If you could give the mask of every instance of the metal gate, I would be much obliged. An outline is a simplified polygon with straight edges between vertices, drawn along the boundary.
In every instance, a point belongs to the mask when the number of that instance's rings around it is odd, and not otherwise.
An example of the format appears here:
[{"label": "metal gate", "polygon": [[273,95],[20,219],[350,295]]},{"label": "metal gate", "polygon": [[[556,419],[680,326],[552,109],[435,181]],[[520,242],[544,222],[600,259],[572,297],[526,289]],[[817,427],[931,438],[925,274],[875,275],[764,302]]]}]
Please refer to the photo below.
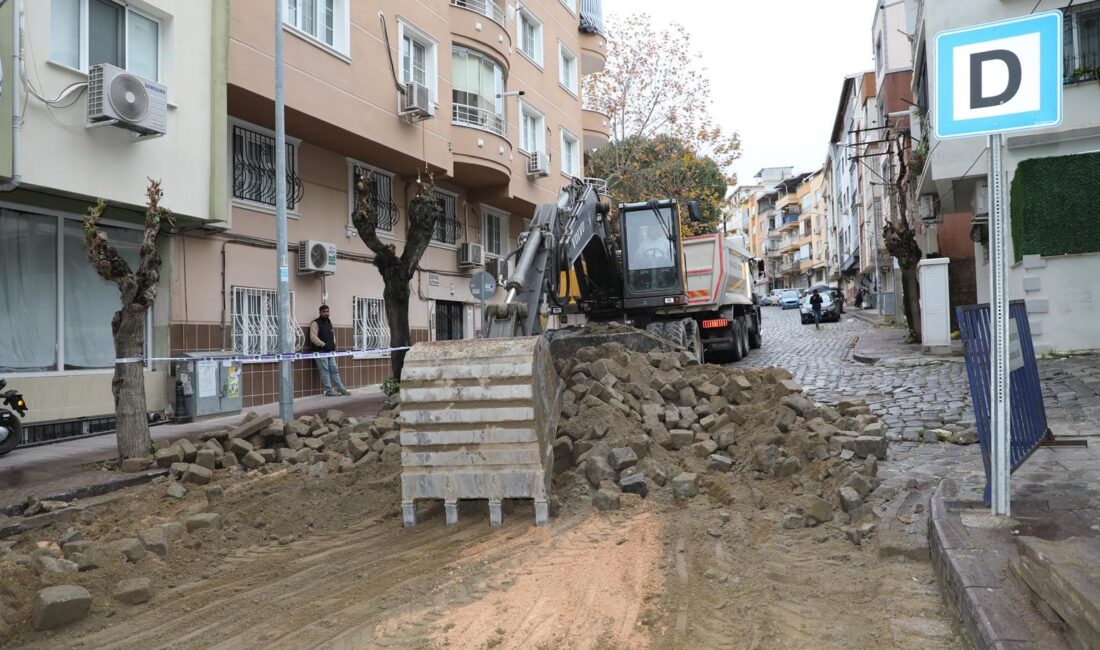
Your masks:
[{"label": "metal gate", "polygon": [[[1010,379],[1011,410],[1010,421],[1010,472],[1015,471],[1038,447],[1044,440],[1053,439],[1047,426],[1047,421],[1025,301],[1010,301],[1009,317]],[[957,307],[958,321],[963,344],[970,389],[987,481],[984,494],[986,502],[990,500],[991,402],[990,390],[991,374],[991,349],[990,308],[988,304]]]}]

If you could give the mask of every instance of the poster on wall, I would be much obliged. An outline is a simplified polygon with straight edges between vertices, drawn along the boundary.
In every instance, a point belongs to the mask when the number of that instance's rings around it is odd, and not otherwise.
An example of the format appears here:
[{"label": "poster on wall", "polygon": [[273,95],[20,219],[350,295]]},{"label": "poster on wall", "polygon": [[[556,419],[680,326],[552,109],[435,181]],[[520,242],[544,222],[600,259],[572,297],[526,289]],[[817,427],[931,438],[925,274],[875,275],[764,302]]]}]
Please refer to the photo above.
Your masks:
[{"label": "poster on wall", "polygon": [[230,399],[240,399],[241,395],[241,366],[237,365],[229,365],[226,370],[227,375],[226,386],[226,397]]},{"label": "poster on wall", "polygon": [[217,379],[218,367],[216,361],[197,361],[198,391],[198,398],[217,397]]}]

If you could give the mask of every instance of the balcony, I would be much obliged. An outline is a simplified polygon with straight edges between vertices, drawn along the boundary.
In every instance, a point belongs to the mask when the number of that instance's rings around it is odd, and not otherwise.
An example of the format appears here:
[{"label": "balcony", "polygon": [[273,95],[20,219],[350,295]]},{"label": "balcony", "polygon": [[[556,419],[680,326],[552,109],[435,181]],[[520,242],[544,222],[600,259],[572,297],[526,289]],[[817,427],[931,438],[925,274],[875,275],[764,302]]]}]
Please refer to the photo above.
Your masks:
[{"label": "balcony", "polygon": [[585,106],[582,111],[583,145],[585,150],[592,150],[600,148],[608,143],[611,130],[609,116],[601,111]]},{"label": "balcony", "polygon": [[1064,57],[1064,85],[1071,85],[1100,79],[1100,50],[1090,52],[1084,52],[1079,55]]},{"label": "balcony", "polygon": [[453,35],[461,38],[455,39],[454,44],[460,46],[467,46],[488,55],[495,60],[497,64],[503,67],[506,76],[511,57],[512,37],[506,26],[505,16],[500,5],[493,0],[450,0],[450,28]]},{"label": "balcony", "polygon": [[480,107],[454,103],[452,113],[452,123],[485,130],[505,138],[507,137],[506,123],[504,116],[490,110]]},{"label": "balcony", "polygon": [[503,8],[493,0],[450,0],[450,5],[470,11],[488,18],[502,27],[506,25],[506,14]]},{"label": "balcony", "polygon": [[799,218],[798,214],[784,214],[781,218],[780,231],[786,231],[793,230],[799,227]]},{"label": "balcony", "polygon": [[472,128],[451,129],[455,181],[466,187],[479,188],[507,185],[511,177],[512,144],[506,138],[506,128],[503,116],[483,108],[455,103],[452,112],[453,124]]}]

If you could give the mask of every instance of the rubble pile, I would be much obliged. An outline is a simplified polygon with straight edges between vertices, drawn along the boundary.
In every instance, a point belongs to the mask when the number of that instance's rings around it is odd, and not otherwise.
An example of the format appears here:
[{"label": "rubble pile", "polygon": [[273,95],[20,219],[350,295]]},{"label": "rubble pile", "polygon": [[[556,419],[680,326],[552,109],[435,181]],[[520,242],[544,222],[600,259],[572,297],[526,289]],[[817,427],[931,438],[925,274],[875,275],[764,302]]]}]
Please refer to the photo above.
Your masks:
[{"label": "rubble pile", "polygon": [[761,491],[751,487],[753,480],[775,483],[787,497],[771,505],[783,509],[782,528],[810,527],[829,522],[856,527],[872,525],[874,507],[886,499],[876,494],[878,461],[886,458],[888,444],[882,424],[863,400],[842,401],[834,405],[815,405],[785,370],[702,365],[686,354],[655,351],[641,354],[612,343],[580,350],[572,359],[558,361],[557,369],[565,385],[557,439],[554,443],[554,468],[558,487],[584,486],[596,509],[618,509],[623,492],[646,497],[656,490],[670,492],[674,499],[690,499],[712,484],[728,490],[710,479],[728,476],[728,483],[744,487],[759,509],[769,507]]}]

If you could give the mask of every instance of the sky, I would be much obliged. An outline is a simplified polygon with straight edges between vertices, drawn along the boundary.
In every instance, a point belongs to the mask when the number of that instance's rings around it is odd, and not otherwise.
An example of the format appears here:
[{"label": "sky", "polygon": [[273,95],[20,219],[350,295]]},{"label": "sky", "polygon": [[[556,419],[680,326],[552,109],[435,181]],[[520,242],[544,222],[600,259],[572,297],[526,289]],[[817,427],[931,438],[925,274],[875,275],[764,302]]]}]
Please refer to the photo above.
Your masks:
[{"label": "sky", "polygon": [[603,0],[604,17],[634,13],[649,13],[656,27],[675,21],[686,28],[712,83],[712,114],[725,129],[738,132],[742,140],[742,157],[734,166],[739,183],[750,184],[753,175],[763,167],[794,166],[795,172],[814,171],[823,164],[844,77],[873,68],[872,23],[877,0],[655,0]]}]

